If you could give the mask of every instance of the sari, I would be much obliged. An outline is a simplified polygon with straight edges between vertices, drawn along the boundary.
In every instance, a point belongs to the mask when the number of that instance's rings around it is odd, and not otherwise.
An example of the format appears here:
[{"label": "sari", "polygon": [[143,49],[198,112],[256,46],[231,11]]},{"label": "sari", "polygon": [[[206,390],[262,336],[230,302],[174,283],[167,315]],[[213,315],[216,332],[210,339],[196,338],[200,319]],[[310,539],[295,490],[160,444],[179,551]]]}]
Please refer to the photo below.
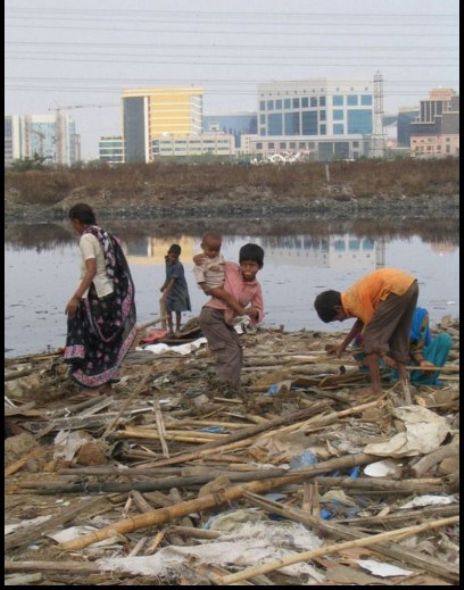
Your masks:
[{"label": "sari", "polygon": [[135,290],[129,267],[120,243],[116,237],[103,230],[98,225],[87,226],[83,233],[92,233],[98,240],[104,252],[106,274],[113,283],[113,292],[99,299],[93,282],[89,288],[87,297],[81,299],[74,316],[68,316],[66,345],[64,352],[64,359],[70,366],[70,377],[80,385],[91,388],[100,386],[116,378],[119,367],[136,336],[136,323]]}]

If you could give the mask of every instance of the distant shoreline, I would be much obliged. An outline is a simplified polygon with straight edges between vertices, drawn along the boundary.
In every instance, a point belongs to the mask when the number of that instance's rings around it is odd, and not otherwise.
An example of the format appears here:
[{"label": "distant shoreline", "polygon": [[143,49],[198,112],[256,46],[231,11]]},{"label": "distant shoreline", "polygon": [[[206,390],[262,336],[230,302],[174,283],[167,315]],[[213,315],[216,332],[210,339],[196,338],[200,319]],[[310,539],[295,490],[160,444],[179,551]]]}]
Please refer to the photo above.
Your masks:
[{"label": "distant shoreline", "polygon": [[[173,206],[122,204],[114,205],[92,204],[92,199],[85,200],[94,207],[98,218],[105,219],[135,219],[160,218],[164,219],[177,218],[249,218],[258,217],[269,218],[281,216],[295,216],[310,217],[314,215],[329,219],[343,219],[356,217],[397,216],[428,218],[432,215],[440,219],[459,214],[460,199],[458,194],[455,195],[423,195],[411,198],[400,198],[372,196],[361,199],[351,198],[346,200],[327,197],[309,200],[306,204],[288,202],[281,204],[273,202],[266,204],[241,203],[233,202],[229,204],[194,206],[181,204]],[[65,220],[71,203],[66,207],[48,207],[33,205],[20,205],[7,207],[5,211],[5,221],[10,222],[20,221],[41,222]]]}]

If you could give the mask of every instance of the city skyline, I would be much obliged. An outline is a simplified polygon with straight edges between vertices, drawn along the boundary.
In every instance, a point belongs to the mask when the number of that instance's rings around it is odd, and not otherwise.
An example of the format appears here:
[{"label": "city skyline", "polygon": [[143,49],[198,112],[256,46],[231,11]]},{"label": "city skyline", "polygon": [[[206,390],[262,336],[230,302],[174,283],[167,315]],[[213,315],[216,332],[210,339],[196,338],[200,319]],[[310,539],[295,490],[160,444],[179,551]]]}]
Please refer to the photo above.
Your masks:
[{"label": "city skyline", "polygon": [[377,1],[375,8],[366,0],[325,3],[321,1],[236,0],[232,3],[212,0],[176,1],[174,10],[171,2],[161,0],[154,5],[146,0],[134,1],[129,9],[123,0],[101,0],[97,7],[88,0],[81,0],[77,8],[67,0],[6,0],[6,59],[5,114],[43,114],[58,107],[91,105],[84,108],[62,109],[74,118],[81,137],[82,159],[98,158],[98,137],[122,134],[121,97],[127,87],[204,86],[204,116],[258,110],[258,84],[276,81],[328,78],[372,79],[377,70],[383,75],[385,83],[384,113],[395,113],[401,107],[418,105],[433,87],[450,87],[458,91],[458,1],[446,0],[438,7],[431,0]]}]

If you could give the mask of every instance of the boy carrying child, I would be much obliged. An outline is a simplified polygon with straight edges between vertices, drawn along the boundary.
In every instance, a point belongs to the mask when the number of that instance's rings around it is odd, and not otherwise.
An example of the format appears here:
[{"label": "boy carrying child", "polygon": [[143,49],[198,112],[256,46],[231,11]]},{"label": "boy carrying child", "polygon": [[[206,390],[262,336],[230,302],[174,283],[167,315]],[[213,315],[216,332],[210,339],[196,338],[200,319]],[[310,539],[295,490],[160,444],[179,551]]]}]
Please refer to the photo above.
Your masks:
[{"label": "boy carrying child", "polygon": [[212,295],[212,299],[203,306],[199,319],[200,326],[207,340],[210,350],[215,353],[217,378],[222,395],[229,397],[240,392],[240,374],[242,363],[242,349],[239,337],[232,325],[237,315],[248,315],[253,326],[262,320],[264,314],[262,292],[260,284],[256,279],[256,274],[263,267],[264,250],[256,244],[246,244],[239,251],[239,264],[224,260],[220,253],[221,235],[209,231],[202,239],[203,255],[194,256],[196,266],[194,270],[197,281],[206,294]]}]

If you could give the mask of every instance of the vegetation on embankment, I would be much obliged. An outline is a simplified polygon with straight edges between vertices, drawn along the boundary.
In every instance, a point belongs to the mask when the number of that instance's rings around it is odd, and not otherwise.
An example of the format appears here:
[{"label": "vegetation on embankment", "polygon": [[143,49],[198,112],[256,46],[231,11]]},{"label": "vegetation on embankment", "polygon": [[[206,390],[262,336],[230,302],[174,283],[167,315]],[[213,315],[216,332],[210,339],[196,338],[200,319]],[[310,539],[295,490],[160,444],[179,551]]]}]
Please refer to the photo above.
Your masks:
[{"label": "vegetation on embankment", "polygon": [[418,197],[456,197],[459,190],[459,160],[455,158],[424,160],[404,159],[391,161],[377,159],[331,162],[327,169],[325,164],[316,162],[281,165],[199,164],[159,163],[115,166],[80,166],[22,171],[6,170],[5,187],[6,212],[11,213],[36,206],[54,211],[63,211],[75,202],[86,201],[97,209],[116,208],[145,208],[194,209],[221,208],[227,210],[228,206],[251,208],[270,206],[276,210],[280,207],[305,207],[321,199],[344,202],[355,201],[359,203],[370,199],[397,200],[414,200]]}]

